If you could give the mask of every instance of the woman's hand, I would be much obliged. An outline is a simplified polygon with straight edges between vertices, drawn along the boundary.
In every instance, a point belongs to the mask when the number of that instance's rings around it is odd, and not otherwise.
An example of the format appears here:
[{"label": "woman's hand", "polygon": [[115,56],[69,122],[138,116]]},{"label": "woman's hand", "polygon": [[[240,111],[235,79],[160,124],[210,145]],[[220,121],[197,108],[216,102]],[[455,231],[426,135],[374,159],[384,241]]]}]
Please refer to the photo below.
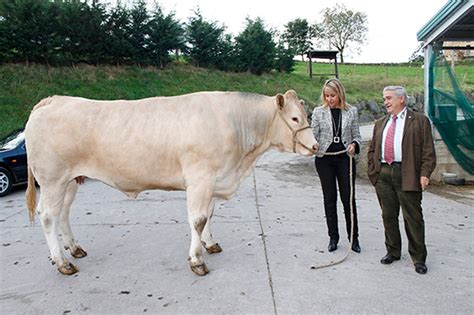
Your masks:
[{"label": "woman's hand", "polygon": [[356,144],[352,143],[348,146],[348,150],[347,151],[349,155],[355,155],[355,145]]}]

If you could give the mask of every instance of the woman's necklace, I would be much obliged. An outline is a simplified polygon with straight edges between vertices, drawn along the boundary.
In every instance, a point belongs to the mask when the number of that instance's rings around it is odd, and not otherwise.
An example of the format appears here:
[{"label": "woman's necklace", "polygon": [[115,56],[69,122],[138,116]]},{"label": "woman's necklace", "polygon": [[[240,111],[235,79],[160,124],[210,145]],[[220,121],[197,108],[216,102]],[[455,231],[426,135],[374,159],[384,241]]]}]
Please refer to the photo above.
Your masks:
[{"label": "woman's necklace", "polygon": [[331,113],[331,117],[333,125],[335,132],[333,140],[334,143],[339,143],[340,141],[339,133],[341,125],[341,118],[342,114],[340,111],[339,116],[338,122],[336,127],[336,123],[332,114],[332,111]]}]

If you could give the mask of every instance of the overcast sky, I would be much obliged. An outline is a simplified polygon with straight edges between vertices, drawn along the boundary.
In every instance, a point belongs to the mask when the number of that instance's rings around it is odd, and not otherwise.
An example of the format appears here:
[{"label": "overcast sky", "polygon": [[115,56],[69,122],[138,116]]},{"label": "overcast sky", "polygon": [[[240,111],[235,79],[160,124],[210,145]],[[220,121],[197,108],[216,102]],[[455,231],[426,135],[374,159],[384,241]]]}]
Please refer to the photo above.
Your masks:
[{"label": "overcast sky", "polygon": [[[364,47],[359,55],[349,52],[345,54],[345,61],[365,63],[374,62],[406,62],[418,45],[416,34],[449,0],[341,0],[337,1],[305,0],[229,0],[157,0],[167,14],[173,10],[180,21],[186,22],[196,8],[200,8],[201,13],[205,19],[219,22],[227,27],[227,32],[236,35],[244,29],[246,16],[254,19],[258,17],[263,19],[267,27],[282,31],[288,22],[297,18],[303,18],[312,24],[321,20],[320,11],[327,7],[331,7],[338,2],[350,9],[366,13],[368,18],[368,44]],[[329,47],[317,47],[325,50]],[[155,0],[148,0],[150,4]]]}]

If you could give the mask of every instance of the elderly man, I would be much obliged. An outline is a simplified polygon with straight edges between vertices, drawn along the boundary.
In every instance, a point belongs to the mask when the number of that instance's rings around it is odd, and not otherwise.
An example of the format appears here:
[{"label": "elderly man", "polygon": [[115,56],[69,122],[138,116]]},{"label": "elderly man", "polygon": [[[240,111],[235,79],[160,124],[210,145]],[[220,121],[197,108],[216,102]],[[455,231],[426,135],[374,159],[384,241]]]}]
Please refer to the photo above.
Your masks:
[{"label": "elderly man", "polygon": [[386,86],[383,91],[383,98],[388,114],[375,123],[372,140],[368,152],[368,176],[375,188],[382,211],[382,215],[385,232],[385,242],[387,253],[381,260],[381,264],[389,264],[401,258],[401,239],[398,220],[401,205],[404,220],[406,233],[409,241],[408,250],[415,267],[415,271],[420,274],[426,274],[427,268],[425,263],[427,254],[425,239],[424,223],[421,204],[422,192],[429,184],[429,178],[436,165],[436,158],[432,136],[431,125],[426,116],[412,111],[406,108],[407,95],[405,89],[399,86]]}]

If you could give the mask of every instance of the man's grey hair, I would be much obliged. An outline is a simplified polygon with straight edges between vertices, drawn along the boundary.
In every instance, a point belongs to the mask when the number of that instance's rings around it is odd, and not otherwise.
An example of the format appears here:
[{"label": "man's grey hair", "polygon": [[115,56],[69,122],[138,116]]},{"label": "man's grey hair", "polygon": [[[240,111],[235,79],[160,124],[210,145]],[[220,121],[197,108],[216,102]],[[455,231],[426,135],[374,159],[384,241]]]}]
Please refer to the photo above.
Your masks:
[{"label": "man's grey hair", "polygon": [[406,103],[408,99],[407,93],[404,87],[400,86],[386,86],[383,90],[383,92],[389,91],[393,91],[397,96],[403,96],[404,98],[404,102]]}]

